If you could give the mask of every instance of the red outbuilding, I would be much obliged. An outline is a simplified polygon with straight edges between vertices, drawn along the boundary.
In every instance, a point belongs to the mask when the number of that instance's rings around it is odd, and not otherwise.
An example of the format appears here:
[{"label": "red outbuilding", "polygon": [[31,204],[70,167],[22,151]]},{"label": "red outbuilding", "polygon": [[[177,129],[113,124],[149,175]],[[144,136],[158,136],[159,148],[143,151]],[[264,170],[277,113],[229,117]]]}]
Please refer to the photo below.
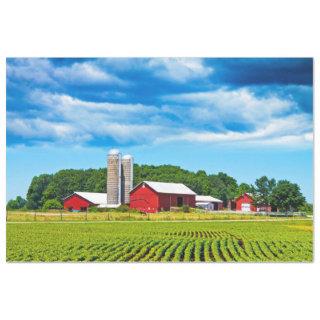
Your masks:
[{"label": "red outbuilding", "polygon": [[244,193],[244,194],[235,199],[236,206],[236,210],[239,211],[248,212],[253,211],[257,211],[256,207],[253,204],[253,200],[252,196],[248,193]]},{"label": "red outbuilding", "polygon": [[235,199],[236,209],[237,211],[248,212],[259,212],[263,211],[267,212],[271,212],[271,206],[256,206],[252,203],[254,202],[252,195],[249,193],[244,193],[244,194]]},{"label": "red outbuilding", "polygon": [[130,195],[130,208],[138,210],[143,212],[150,213],[155,213],[161,211],[169,211],[171,207],[179,207],[185,205],[187,205],[191,207],[195,207],[195,199],[196,193],[183,184],[179,183],[170,183],[158,182],[144,181],[131,190]]},{"label": "red outbuilding", "polygon": [[86,211],[90,206],[105,207],[107,204],[107,194],[105,193],[82,192],[74,192],[74,193],[67,197],[63,200],[64,204],[64,209],[71,211]]}]

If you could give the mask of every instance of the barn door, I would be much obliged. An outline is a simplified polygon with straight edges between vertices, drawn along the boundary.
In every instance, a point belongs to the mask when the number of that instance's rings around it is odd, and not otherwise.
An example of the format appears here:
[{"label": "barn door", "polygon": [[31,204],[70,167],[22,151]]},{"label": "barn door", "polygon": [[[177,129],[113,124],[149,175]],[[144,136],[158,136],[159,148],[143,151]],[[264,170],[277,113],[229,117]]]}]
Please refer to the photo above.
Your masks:
[{"label": "barn door", "polygon": [[242,203],[241,207],[241,211],[246,212],[250,212],[250,203]]}]

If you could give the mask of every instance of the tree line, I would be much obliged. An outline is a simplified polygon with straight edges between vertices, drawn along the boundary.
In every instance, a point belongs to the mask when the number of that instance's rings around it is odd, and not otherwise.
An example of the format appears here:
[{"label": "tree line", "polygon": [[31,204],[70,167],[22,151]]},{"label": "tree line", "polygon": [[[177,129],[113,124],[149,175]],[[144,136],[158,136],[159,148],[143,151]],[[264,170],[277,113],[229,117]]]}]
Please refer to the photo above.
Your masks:
[{"label": "tree line", "polygon": [[[257,179],[253,185],[242,183],[238,184],[236,179],[224,173],[220,172],[216,174],[207,174],[203,169],[196,172],[185,170],[177,166],[169,165],[142,165],[134,164],[134,179],[133,184],[136,185],[145,180],[152,181],[183,183],[198,194],[209,195],[222,200],[227,207],[228,200],[232,200],[246,192],[252,193],[256,205],[270,205],[282,211],[295,211],[301,208],[310,208],[302,194],[298,185],[285,180],[274,181],[276,179],[269,179],[265,176]],[[106,184],[107,168],[99,169],[75,170],[73,169],[61,170],[54,174],[42,174],[33,178],[28,189],[26,200],[18,197],[14,200],[10,200],[7,205],[7,209],[16,209],[25,208],[31,210],[57,208],[62,208],[63,199],[75,191],[94,192],[106,192]]]}]

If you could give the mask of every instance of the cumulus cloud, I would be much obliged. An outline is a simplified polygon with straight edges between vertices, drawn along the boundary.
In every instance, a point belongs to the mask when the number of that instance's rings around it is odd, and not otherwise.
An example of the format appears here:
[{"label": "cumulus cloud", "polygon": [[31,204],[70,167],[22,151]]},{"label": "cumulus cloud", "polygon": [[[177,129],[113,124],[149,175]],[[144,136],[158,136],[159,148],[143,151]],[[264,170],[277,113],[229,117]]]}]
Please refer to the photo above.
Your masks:
[{"label": "cumulus cloud", "polygon": [[9,60],[7,63],[7,78],[9,79],[13,78],[18,79],[35,82],[37,84],[54,84],[55,80],[52,77],[52,71],[53,67],[51,62],[46,59],[41,59],[34,58],[30,59],[19,59]]},{"label": "cumulus cloud", "polygon": [[273,94],[269,94],[268,96],[258,97],[247,88],[243,88],[231,90],[224,88],[215,91],[191,93],[165,96],[163,100],[190,105],[191,105],[191,115],[195,120],[205,122],[217,120],[219,119],[227,122],[233,120],[254,123],[289,112],[295,111],[296,107],[296,102],[289,99],[280,98]]},{"label": "cumulus cloud", "polygon": [[126,85],[127,83],[126,81],[122,80],[116,76],[106,72],[98,67],[94,63],[88,62],[84,62],[82,63],[75,63],[70,66],[55,68],[53,72],[53,76],[58,79],[64,82],[77,84],[81,83],[85,84],[96,83],[109,83],[121,85]]},{"label": "cumulus cloud", "polygon": [[[165,96],[163,100],[173,102],[175,106],[166,106],[166,111],[174,114],[182,119],[188,106],[188,118],[189,123],[195,123],[205,125],[212,124],[217,130],[189,130],[175,136],[160,137],[158,141],[165,141],[182,140],[192,142],[202,142],[206,143],[215,142],[239,142],[267,144],[303,144],[312,142],[312,116],[308,113],[300,112],[296,102],[290,98],[282,98],[273,93],[270,93],[264,96],[257,96],[248,88],[232,89],[222,88],[215,91],[190,93]],[[243,124],[248,129],[240,131],[227,129],[230,124],[236,123],[238,127]]]},{"label": "cumulus cloud", "polygon": [[153,72],[155,76],[169,80],[180,82],[184,83],[189,80],[202,78],[206,78],[208,76],[213,72],[213,68],[205,65],[203,59],[197,58],[155,58],[148,61],[147,65]]},{"label": "cumulus cloud", "polygon": [[[24,118],[20,115],[8,115],[8,130],[14,134],[37,140],[47,138],[80,143],[86,143],[96,139],[111,138],[120,143],[149,144],[182,141],[191,143],[222,144],[241,142],[242,146],[252,144],[261,145],[304,145],[312,143],[312,119],[310,114],[299,111],[294,100],[281,98],[274,94],[270,94],[263,96],[257,96],[247,88],[233,90],[221,89],[210,92],[201,92],[167,96],[163,98],[168,104],[161,106],[126,103],[94,102],[82,100],[69,95],[38,90],[33,90],[29,96],[31,104],[43,107],[38,115]],[[239,124],[251,125],[243,130],[238,129]],[[230,129],[229,123],[237,123],[236,127]],[[215,126],[211,125],[216,123],[220,124]]]},{"label": "cumulus cloud", "polygon": [[186,131],[179,134],[164,137],[160,137],[156,140],[161,143],[171,141],[177,141],[200,142],[206,143],[233,142],[238,142],[266,144],[282,144],[302,142],[306,143],[312,141],[312,133],[309,131],[312,130],[312,124],[310,123],[310,119],[307,115],[301,114],[303,115],[291,115],[281,119],[275,119],[269,122],[264,126],[255,130],[246,132],[227,131],[221,132],[197,131]]},{"label": "cumulus cloud", "polygon": [[[23,118],[16,114],[8,113],[8,124],[7,128],[10,132],[20,136],[37,139],[56,138],[58,142],[76,142],[83,143],[96,138],[104,138],[108,137],[113,139],[120,143],[126,143],[131,142],[138,143],[150,143],[154,137],[159,136],[166,128],[151,119],[158,114],[159,108],[154,107],[141,104],[125,104],[103,103],[84,101],[67,95],[50,93],[39,90],[35,90],[30,95],[31,102],[48,108],[42,109],[41,118]],[[147,117],[149,120],[145,121]]]},{"label": "cumulus cloud", "polygon": [[7,130],[14,134],[28,138],[45,139],[53,139],[57,141],[66,143],[69,142],[78,142],[82,143],[91,139],[90,134],[86,133],[77,134],[75,127],[70,124],[61,122],[55,122],[49,121],[39,118],[34,118],[30,119],[21,117],[13,113],[7,114]]},{"label": "cumulus cloud", "polygon": [[128,70],[141,70],[150,72],[152,76],[173,82],[181,83],[185,83],[188,81],[198,79],[205,79],[214,72],[213,68],[205,64],[205,60],[200,58],[135,58],[131,59],[125,58],[107,58],[103,59],[99,59],[99,64],[107,66],[112,69],[121,71]]},{"label": "cumulus cloud", "polygon": [[88,61],[80,62],[76,62],[70,65],[56,67],[51,60],[42,58],[41,59],[33,58],[25,58],[23,59],[10,59],[7,63],[7,75],[8,79],[17,79],[31,81],[37,84],[52,85],[58,85],[64,83],[78,84],[106,84],[127,85],[127,82],[101,68],[94,62]]},{"label": "cumulus cloud", "polygon": [[[65,118],[72,119],[85,116],[92,119],[96,116],[102,119],[111,119],[118,121],[124,122],[128,120],[132,121],[133,117],[137,117],[142,115],[147,116],[154,115],[159,112],[159,109],[154,106],[150,106],[138,103],[136,104],[126,104],[102,102],[94,102],[81,100],[68,95],[48,92],[40,90],[35,90],[30,93],[30,99],[33,103],[42,105],[50,108],[52,112],[54,112],[58,115],[63,115]],[[136,121],[139,119],[133,119]]]}]

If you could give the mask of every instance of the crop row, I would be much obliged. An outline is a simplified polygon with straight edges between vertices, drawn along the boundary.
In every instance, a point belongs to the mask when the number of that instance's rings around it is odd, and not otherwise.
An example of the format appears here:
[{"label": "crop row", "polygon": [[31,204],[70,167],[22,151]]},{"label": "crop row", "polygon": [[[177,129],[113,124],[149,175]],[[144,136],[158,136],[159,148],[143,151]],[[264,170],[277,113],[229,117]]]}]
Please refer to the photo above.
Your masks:
[{"label": "crop row", "polygon": [[40,245],[27,252],[18,248],[14,251],[10,250],[7,257],[9,261],[107,261],[114,262],[118,261],[125,262],[167,262],[171,261],[176,262],[221,262],[225,261],[232,262],[244,262],[293,261],[310,261],[312,258],[312,247],[304,243],[284,241],[239,241],[234,238],[230,237],[219,240],[202,239],[192,240],[171,239],[153,240],[118,240],[110,243],[57,247],[46,250]]},{"label": "crop row", "polygon": [[212,222],[147,223],[142,222],[104,223],[30,223],[26,224],[14,223],[7,223],[7,261],[90,261],[101,262],[105,261],[116,262],[160,262],[164,261],[181,262],[258,262],[281,261],[312,261],[313,253],[312,221],[285,221],[281,222],[230,222],[226,223]]}]

